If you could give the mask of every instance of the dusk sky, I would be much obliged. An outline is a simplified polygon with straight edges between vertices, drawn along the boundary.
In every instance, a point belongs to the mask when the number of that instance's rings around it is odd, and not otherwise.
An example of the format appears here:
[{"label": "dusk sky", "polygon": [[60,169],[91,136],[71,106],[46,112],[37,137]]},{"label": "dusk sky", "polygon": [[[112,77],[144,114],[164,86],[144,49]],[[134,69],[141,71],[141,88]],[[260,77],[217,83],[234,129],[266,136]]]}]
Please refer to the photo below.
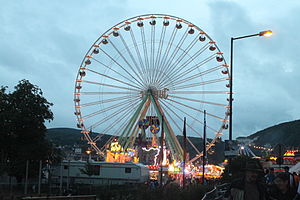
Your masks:
[{"label": "dusk sky", "polygon": [[0,85],[7,85],[11,91],[20,79],[26,79],[40,87],[43,91],[46,98],[53,103],[54,122],[47,124],[47,128],[60,127],[76,128],[73,97],[75,79],[81,62],[86,52],[98,37],[108,29],[121,21],[134,16],[152,13],[159,13],[173,15],[183,18],[197,25],[216,41],[229,64],[230,38],[244,35],[257,33],[263,30],[272,30],[274,34],[271,38],[258,37],[235,41],[234,80],[234,136],[246,136],[269,126],[288,121],[300,119],[300,65],[300,39],[299,35],[300,1],[296,0],[281,1],[277,0],[203,0],[167,1],[155,0],[151,1],[139,0],[78,1],[70,0],[59,1],[31,0],[20,0],[8,1],[0,0]]}]

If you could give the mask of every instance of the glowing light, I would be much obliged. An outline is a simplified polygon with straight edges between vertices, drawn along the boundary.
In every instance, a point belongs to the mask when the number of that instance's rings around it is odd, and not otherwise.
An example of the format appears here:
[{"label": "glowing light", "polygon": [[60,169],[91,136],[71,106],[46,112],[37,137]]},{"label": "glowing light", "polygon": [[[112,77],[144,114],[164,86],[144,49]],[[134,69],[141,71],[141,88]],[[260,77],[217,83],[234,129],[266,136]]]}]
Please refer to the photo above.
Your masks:
[{"label": "glowing light", "polygon": [[111,151],[114,152],[120,152],[122,149],[121,145],[116,141],[117,142],[112,142],[110,148]]},{"label": "glowing light", "polygon": [[268,31],[263,31],[259,33],[259,36],[269,37],[272,36],[273,32],[270,30],[266,30]]},{"label": "glowing light", "polygon": [[244,150],[246,148],[243,146],[241,146],[241,150]]},{"label": "glowing light", "polygon": [[92,153],[92,151],[88,149],[87,151],[86,149],[86,154],[88,154],[88,155]]}]

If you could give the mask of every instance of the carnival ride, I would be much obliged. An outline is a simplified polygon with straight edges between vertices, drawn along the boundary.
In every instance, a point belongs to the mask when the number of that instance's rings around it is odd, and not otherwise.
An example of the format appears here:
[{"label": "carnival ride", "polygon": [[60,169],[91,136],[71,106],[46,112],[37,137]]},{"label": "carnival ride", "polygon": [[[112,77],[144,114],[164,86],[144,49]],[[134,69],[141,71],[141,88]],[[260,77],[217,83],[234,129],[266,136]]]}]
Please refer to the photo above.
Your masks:
[{"label": "carnival ride", "polygon": [[[81,128],[85,139],[99,156],[106,157],[107,161],[125,162],[129,160],[136,162],[151,162],[157,165],[159,152],[163,149],[164,154],[163,165],[175,161],[182,161],[184,153],[176,135],[182,135],[182,124],[184,116],[188,119],[186,125],[188,135],[202,136],[203,125],[202,116],[205,109],[208,117],[207,131],[208,135],[213,136],[213,140],[207,143],[206,149],[209,150],[227,127],[229,111],[228,103],[230,73],[222,53],[213,39],[199,27],[179,17],[159,14],[150,14],[130,18],[115,25],[100,36],[90,48],[84,57],[77,74],[74,93],[75,113],[78,122],[76,127]],[[190,159],[186,162],[192,163],[202,156],[201,151],[187,137],[187,141],[198,154]],[[108,141],[105,145],[99,146],[99,142],[105,133],[112,136]],[[150,152],[151,156],[147,156],[144,152]],[[100,133],[96,135],[91,133]]]}]

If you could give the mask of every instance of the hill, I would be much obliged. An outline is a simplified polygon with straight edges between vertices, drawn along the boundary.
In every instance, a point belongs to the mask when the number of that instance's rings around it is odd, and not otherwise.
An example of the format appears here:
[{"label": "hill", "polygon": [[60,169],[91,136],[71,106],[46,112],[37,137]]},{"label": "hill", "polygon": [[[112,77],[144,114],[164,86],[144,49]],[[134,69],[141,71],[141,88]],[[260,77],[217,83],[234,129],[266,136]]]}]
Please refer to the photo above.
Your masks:
[{"label": "hill", "polygon": [[251,135],[246,137],[247,138],[253,140],[253,142],[257,145],[261,145],[270,144],[273,146],[279,143],[289,146],[299,147],[300,145],[300,120],[294,120],[296,121],[292,121],[283,123],[269,127],[263,130],[257,132]]},{"label": "hill", "polygon": [[[71,146],[78,145],[76,146],[86,147],[88,146],[86,142],[87,141],[82,140],[82,135],[81,130],[77,129],[69,128],[50,128],[52,129],[48,129],[46,133],[46,137],[55,144],[57,145],[64,146]],[[223,161],[224,159],[223,155],[224,143],[220,141],[220,142],[217,143],[208,156],[210,160],[216,163]],[[197,149],[201,152],[203,148],[203,141],[201,138],[193,137],[189,137],[190,141],[195,145]],[[104,135],[97,143],[98,147],[102,147],[111,136],[112,135]],[[190,155],[191,158],[194,157],[197,153],[193,147],[187,142],[187,151]],[[178,139],[181,145],[183,144],[183,136],[177,136]],[[220,153],[212,153],[212,151],[218,152]],[[97,135],[97,132],[93,134]],[[212,139],[207,139],[210,140]]]}]

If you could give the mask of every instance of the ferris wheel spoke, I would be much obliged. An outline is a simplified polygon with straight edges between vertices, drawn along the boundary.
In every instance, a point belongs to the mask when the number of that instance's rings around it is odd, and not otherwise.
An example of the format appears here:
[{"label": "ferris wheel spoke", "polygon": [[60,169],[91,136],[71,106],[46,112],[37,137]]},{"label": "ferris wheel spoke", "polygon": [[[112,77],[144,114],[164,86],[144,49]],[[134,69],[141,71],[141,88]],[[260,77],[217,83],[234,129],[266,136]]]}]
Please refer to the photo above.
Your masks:
[{"label": "ferris wheel spoke", "polygon": [[173,65],[172,66],[172,71],[167,75],[171,77],[172,77],[180,73],[181,73],[181,71],[198,57],[209,47],[209,43],[208,43],[201,48],[193,55],[186,61],[179,66],[178,66],[183,59],[178,60],[178,62],[177,62]]},{"label": "ferris wheel spoke", "polygon": [[[115,126],[116,127],[123,119],[124,121],[124,115],[120,115],[120,114],[121,114],[130,110],[132,108],[128,107],[129,108],[125,109],[121,112],[119,114],[120,116],[106,127],[102,132],[104,134],[108,133],[109,130],[113,130]],[[125,123],[127,122],[126,120]]]},{"label": "ferris wheel spoke", "polygon": [[[126,121],[126,117],[124,121],[121,125],[120,125],[118,129],[113,133],[114,136],[109,139],[102,148],[102,151],[105,147],[106,146],[111,143],[111,141],[115,139],[116,138],[118,137],[116,136],[120,136],[122,132],[128,124],[130,120],[129,117]],[[129,111],[137,109],[138,105],[139,104],[135,104],[133,109],[127,108],[129,109],[124,109],[124,112],[126,112],[126,116],[127,115],[129,115],[133,113]],[[125,113],[123,116],[122,114],[122,119],[124,119],[124,117]]]},{"label": "ferris wheel spoke", "polygon": [[121,100],[127,99],[131,99],[136,97],[140,97],[138,96],[126,95],[128,96],[124,96],[113,98],[103,100],[91,102],[85,103],[80,105],[80,108],[85,107],[97,105],[102,104],[108,103]]},{"label": "ferris wheel spoke", "polygon": [[136,54],[137,54],[140,65],[142,70],[145,77],[146,83],[149,83],[149,79],[146,73],[146,63],[143,63],[143,60],[139,49],[137,43],[135,36],[131,28],[130,30],[131,40],[132,40],[134,45]]},{"label": "ferris wheel spoke", "polygon": [[116,81],[127,85],[137,89],[143,89],[140,87],[138,87],[127,82],[123,81],[120,80],[104,74],[102,73],[100,73],[96,71],[92,70],[88,68],[86,68],[86,70],[94,73],[99,75],[110,79]]},{"label": "ferris wheel spoke", "polygon": [[[123,119],[124,121],[124,115],[120,115],[119,117],[103,130],[103,133],[105,133],[109,131],[109,130],[113,130],[114,127],[118,125],[118,123],[120,123]],[[130,110],[132,108],[127,108],[129,109],[125,109],[121,112],[118,114],[121,114],[125,112]]]},{"label": "ferris wheel spoke", "polygon": [[[175,112],[165,103],[162,101],[160,101],[169,111],[173,113],[173,115],[175,115],[179,120],[183,122],[182,116],[181,118],[176,112]],[[195,132],[193,133],[195,133],[201,137],[202,137],[192,126],[187,123],[186,123],[189,128],[193,131]],[[181,130],[180,127],[179,129]]]},{"label": "ferris wheel spoke", "polygon": [[169,94],[229,94],[229,92],[227,91],[170,91]]},{"label": "ferris wheel spoke", "polygon": [[151,40],[150,44],[151,42],[150,49],[150,71],[149,75],[150,77],[150,81],[153,82],[154,66],[154,59],[155,43],[155,25],[152,25],[151,28]]},{"label": "ferris wheel spoke", "polygon": [[[171,65],[170,67],[170,62],[172,62],[175,57],[180,49],[181,49],[181,47],[188,35],[187,32],[188,32],[188,28],[185,33],[184,33],[173,51],[170,56],[161,68],[163,69],[161,70],[167,73],[165,75],[169,73],[168,69],[169,70],[172,70],[170,69]],[[161,81],[166,80],[161,78],[160,79],[158,83],[159,85]]]},{"label": "ferris wheel spoke", "polygon": [[175,98],[183,100],[191,101],[196,102],[207,104],[218,106],[225,107],[228,106],[224,104],[214,103],[216,102],[204,101],[196,99],[187,98],[178,96],[170,95],[167,97]]},{"label": "ferris wheel spoke", "polygon": [[[88,128],[91,129],[95,129],[96,127],[109,120],[113,117],[117,115],[125,109],[129,107],[128,106],[128,104],[126,105],[124,106],[112,113],[101,120],[95,123]],[[130,105],[134,105],[135,103],[131,104],[129,104]]]},{"label": "ferris wheel spoke", "polygon": [[77,92],[74,94],[79,95],[117,95],[124,94],[137,95],[140,93],[138,92],[132,93],[132,91],[128,92],[130,91],[126,92]]},{"label": "ferris wheel spoke", "polygon": [[[176,73],[173,73],[171,76],[172,81],[174,81],[178,80],[178,79],[183,77],[194,71],[205,64],[214,59],[216,57],[214,54],[206,58],[200,62],[187,69],[183,72],[181,72],[181,70]],[[184,69],[183,67],[182,69]]]},{"label": "ferris wheel spoke", "polygon": [[109,87],[121,89],[133,91],[135,91],[139,92],[140,91],[132,88],[128,88],[120,86],[109,84],[107,84],[96,82],[85,80],[79,80],[79,82],[82,82],[86,83],[99,85]]},{"label": "ferris wheel spoke", "polygon": [[142,87],[144,87],[144,85],[138,80],[127,70],[118,62],[111,56],[101,48],[100,49],[101,51],[116,64],[124,71],[133,79]]},{"label": "ferris wheel spoke", "polygon": [[[175,103],[191,109],[199,112],[204,113],[204,111],[193,107],[182,103],[171,99],[166,99]],[[223,121],[223,118],[220,117],[212,114],[208,112],[206,112],[207,115],[218,119]]]},{"label": "ferris wheel spoke", "polygon": [[101,138],[106,134],[99,134],[94,138],[91,140],[95,143],[100,140],[101,140]]},{"label": "ferris wheel spoke", "polygon": [[[167,101],[162,101],[165,103],[169,105],[170,106],[171,106],[177,110],[181,112],[187,116],[188,116],[199,123],[203,125],[204,125],[204,123],[190,114],[184,111],[183,109],[179,108],[176,106]],[[217,130],[207,125],[207,128],[215,132],[219,132]]]},{"label": "ferris wheel spoke", "polygon": [[104,151],[107,145],[108,145],[115,139],[119,136],[122,131],[120,130],[123,130],[126,126],[128,123],[128,121],[124,121],[120,127],[115,131],[113,135],[105,144],[101,149],[101,151]]},{"label": "ferris wheel spoke", "polygon": [[177,29],[175,25],[174,28],[172,32],[171,36],[168,42],[168,44],[163,54],[163,56],[161,60],[158,64],[158,68],[160,72],[155,80],[155,84],[156,83],[160,80],[162,73],[163,75],[162,71],[163,73],[162,66],[163,66],[165,62],[168,57],[169,53],[174,41],[175,37],[177,33]]},{"label": "ferris wheel spoke", "polygon": [[163,26],[160,36],[159,44],[155,60],[155,65],[154,63],[155,69],[154,67],[154,72],[153,83],[156,80],[157,76],[159,73],[158,67],[158,63],[160,63],[161,55],[164,44],[165,35],[166,31],[166,26]]},{"label": "ferris wheel spoke", "polygon": [[[175,125],[179,131],[182,131],[180,127],[176,122],[166,110],[167,109],[163,109],[164,111]],[[187,136],[187,140],[197,153],[199,154],[200,152],[194,145]],[[194,130],[190,125],[189,126],[187,122],[186,125],[192,129],[195,133],[199,135],[199,133]],[[182,121],[184,121],[180,118],[182,117],[180,117],[176,114],[177,117]]]},{"label": "ferris wheel spoke", "polygon": [[175,88],[174,90],[184,89],[193,87],[197,87],[198,86],[211,84],[224,81],[229,80],[226,78],[221,78],[219,79],[215,79],[207,81],[199,82],[197,83],[184,85],[176,87]]},{"label": "ferris wheel spoke", "polygon": [[140,68],[139,65],[138,66],[137,62],[132,53],[126,41],[123,37],[121,33],[120,32],[120,36],[119,34],[121,40],[129,55],[135,66],[135,67],[138,71],[138,72],[142,77],[144,81],[143,82],[145,85],[145,75],[142,70],[142,65]]},{"label": "ferris wheel spoke", "polygon": [[115,70],[109,66],[101,62],[93,57],[90,59],[92,59],[103,66],[117,74],[124,78],[132,83],[137,85],[137,83],[132,80],[132,76],[131,78],[125,76],[121,73]]},{"label": "ferris wheel spoke", "polygon": [[86,120],[87,119],[95,116],[107,111],[112,110],[116,108],[121,107],[121,106],[130,104],[132,102],[128,102],[128,100],[125,100],[125,101],[117,103],[117,104],[112,105],[105,108],[91,113],[83,116],[82,118]]},{"label": "ferris wheel spoke", "polygon": [[[144,27],[141,27],[140,29],[142,40],[142,44],[144,56],[146,71],[146,72],[145,76],[149,76],[149,72],[150,70],[148,55],[147,46],[146,40],[145,36]],[[149,81],[150,81],[150,77],[149,77]]]},{"label": "ferris wheel spoke", "polygon": [[179,84],[187,82],[200,77],[208,74],[219,70],[225,67],[223,65],[219,65],[214,67],[213,67],[209,69],[195,74],[190,76],[183,79],[176,79],[178,80],[173,83],[175,85],[179,85]]},{"label": "ferris wheel spoke", "polygon": [[[173,72],[177,70],[178,69],[176,69],[179,63],[183,60],[184,56],[188,56],[189,51],[192,49],[197,42],[198,38],[196,37],[186,48],[185,50],[181,49],[182,53],[181,54],[174,63],[170,63],[169,65],[169,69],[171,66],[171,69],[167,75],[168,76],[172,76]],[[164,79],[163,78],[163,83],[160,84],[163,85],[166,80]],[[192,57],[190,57],[189,60],[192,60]],[[179,66],[179,70],[180,68],[182,66]]]},{"label": "ferris wheel spoke", "polygon": [[[109,43],[112,45],[115,50],[123,60],[129,67],[136,76],[141,82],[138,83],[142,83],[145,87],[145,83],[141,76],[140,76],[128,61],[120,51],[111,40],[108,39]],[[135,80],[137,81],[136,78]]]}]

